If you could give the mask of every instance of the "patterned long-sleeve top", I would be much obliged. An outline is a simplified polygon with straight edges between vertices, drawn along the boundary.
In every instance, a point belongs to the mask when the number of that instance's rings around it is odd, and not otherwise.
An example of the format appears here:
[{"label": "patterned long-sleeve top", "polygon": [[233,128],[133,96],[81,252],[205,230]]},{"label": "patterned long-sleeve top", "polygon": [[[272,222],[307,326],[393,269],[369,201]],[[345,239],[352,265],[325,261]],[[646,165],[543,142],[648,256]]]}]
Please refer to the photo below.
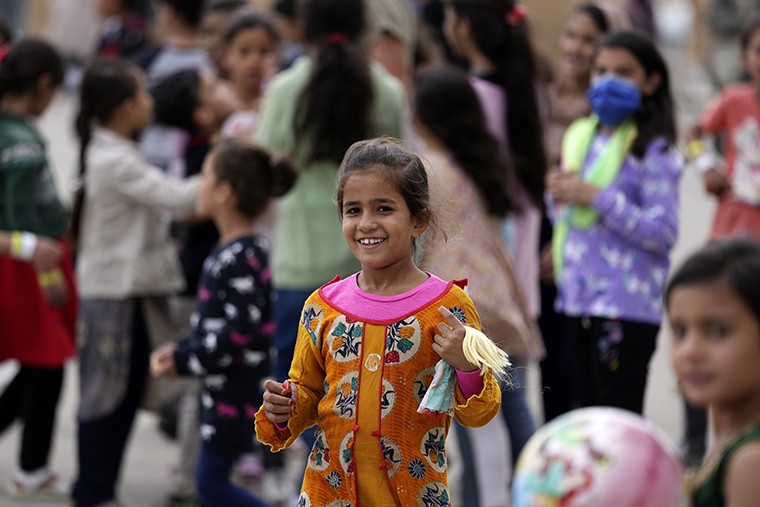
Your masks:
[{"label": "patterned long-sleeve top", "polygon": [[253,441],[253,417],[262,400],[261,382],[270,372],[269,350],[274,326],[272,319],[271,290],[266,241],[260,237],[253,236],[240,238],[215,250],[205,262],[198,292],[198,307],[193,317],[193,330],[189,336],[178,343],[174,356],[178,374],[202,376],[201,403],[201,434],[204,445],[211,449],[224,452],[243,452],[249,449]]},{"label": "patterned long-sleeve top", "polygon": [[[450,505],[445,442],[450,422],[450,416],[437,417],[418,413],[417,409],[432,380],[435,365],[441,358],[431,349],[437,324],[443,320],[437,308],[444,306],[469,326],[480,328],[480,321],[471,300],[458,285],[433,276],[416,288],[397,296],[378,296],[362,291],[354,275],[344,280],[331,282],[311,295],[303,308],[290,380],[297,385],[296,408],[285,429],[278,429],[260,409],[256,416],[257,438],[277,451],[289,446],[305,428],[317,424],[316,441],[310,453],[298,506],[401,506]],[[483,426],[498,412],[501,398],[499,387],[492,374],[486,373],[481,392],[466,398],[457,387],[454,415],[465,426]]]},{"label": "patterned long-sleeve top", "polygon": [[[593,209],[600,213],[599,221],[589,229],[571,228],[564,248],[565,258],[562,276],[558,283],[559,291],[556,303],[557,310],[571,316],[589,316],[628,320],[659,325],[662,317],[662,293],[669,271],[669,254],[676,241],[678,232],[678,190],[682,163],[680,155],[661,138],[652,142],[639,161],[629,154],[624,161],[617,178],[612,184],[601,190],[592,204]],[[598,135],[593,142],[582,171],[583,175],[592,166],[607,139]]]}]

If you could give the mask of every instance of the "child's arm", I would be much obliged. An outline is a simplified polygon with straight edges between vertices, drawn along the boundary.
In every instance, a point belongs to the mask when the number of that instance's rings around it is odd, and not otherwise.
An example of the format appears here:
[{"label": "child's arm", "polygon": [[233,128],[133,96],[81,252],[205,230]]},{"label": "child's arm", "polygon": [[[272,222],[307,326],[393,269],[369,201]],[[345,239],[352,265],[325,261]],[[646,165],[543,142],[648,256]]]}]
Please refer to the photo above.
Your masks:
[{"label": "child's arm", "polygon": [[601,190],[592,203],[592,207],[599,212],[601,222],[609,229],[636,247],[659,254],[668,254],[677,240],[678,226],[678,196],[681,167],[680,158],[674,151],[664,146],[664,141],[656,141],[648,149],[635,174],[621,174],[620,178],[635,178],[639,191],[637,198],[627,195],[615,184]]},{"label": "child's arm", "polygon": [[307,329],[304,323],[309,321],[307,312],[313,311],[312,296],[306,303],[299,326],[294,358],[289,374],[289,382],[293,390],[292,404],[288,407],[284,406],[282,385],[273,381],[266,383],[269,393],[264,396],[272,405],[262,407],[257,413],[255,419],[256,434],[259,441],[269,446],[276,452],[287,447],[305,430],[318,422],[317,406],[325,395],[324,384],[326,376],[325,365],[321,350],[321,329]]},{"label": "child's arm", "polygon": [[129,157],[115,162],[108,168],[109,174],[107,184],[115,191],[149,208],[167,210],[179,213],[189,213],[194,211],[199,179],[195,177],[184,180],[178,180],[143,160]]},{"label": "child's arm", "polygon": [[727,131],[728,127],[727,119],[729,98],[722,93],[712,101],[704,111],[698,123],[691,127],[686,134],[686,155],[689,165],[695,170],[702,175],[705,191],[720,198],[730,191],[731,186],[724,169],[723,164],[714,146],[714,135]]},{"label": "child's arm", "polygon": [[726,474],[723,487],[725,496],[725,507],[752,507],[756,506],[760,497],[760,483],[757,479],[757,472],[760,468],[760,442],[753,441],[741,447],[731,458]]}]

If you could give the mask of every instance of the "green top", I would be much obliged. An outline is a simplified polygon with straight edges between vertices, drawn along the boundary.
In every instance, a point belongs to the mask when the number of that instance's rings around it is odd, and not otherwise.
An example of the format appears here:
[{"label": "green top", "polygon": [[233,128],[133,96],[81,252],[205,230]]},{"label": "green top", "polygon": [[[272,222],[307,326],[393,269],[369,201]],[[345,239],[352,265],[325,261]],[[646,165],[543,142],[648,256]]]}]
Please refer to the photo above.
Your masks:
[{"label": "green top", "polygon": [[692,493],[692,507],[721,507],[725,505],[725,499],[723,489],[724,478],[730,462],[733,456],[743,445],[755,441],[760,441],[760,425],[756,425],[753,429],[737,438],[722,450],[719,456],[719,460],[716,465],[708,460],[699,471],[697,475],[704,475],[704,478],[697,477]]},{"label": "green top", "polygon": [[[272,252],[273,283],[277,289],[298,290],[316,289],[336,276],[346,277],[359,269],[359,264],[350,251],[343,237],[338,211],[334,201],[338,165],[332,162],[306,163],[310,142],[303,142],[296,145],[293,124],[298,98],[309,80],[312,66],[310,57],[302,57],[289,69],[278,75],[273,81],[264,100],[260,122],[257,132],[257,140],[266,146],[276,155],[288,154],[292,156],[299,170],[299,178],[292,190],[279,200]],[[374,95],[370,113],[372,136],[386,135],[401,138],[405,119],[404,93],[401,84],[377,64],[372,63],[370,69]]]},{"label": "green top", "polygon": [[52,175],[47,163],[44,143],[38,132],[27,119],[6,113],[0,113],[0,230],[11,231],[15,230],[29,232],[53,238],[59,238],[64,235],[68,220],[68,214],[57,193]]}]

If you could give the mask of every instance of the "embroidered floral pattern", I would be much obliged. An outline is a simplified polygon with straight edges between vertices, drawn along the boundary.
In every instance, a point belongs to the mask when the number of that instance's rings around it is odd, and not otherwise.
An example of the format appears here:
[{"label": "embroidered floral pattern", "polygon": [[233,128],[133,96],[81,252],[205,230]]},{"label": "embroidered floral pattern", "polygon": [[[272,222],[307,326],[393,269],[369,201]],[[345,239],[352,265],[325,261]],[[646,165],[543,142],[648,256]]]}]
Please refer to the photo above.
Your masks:
[{"label": "embroidered floral pattern", "polygon": [[300,493],[300,495],[297,502],[296,507],[311,507],[312,505],[311,501],[307,493],[305,491]]},{"label": "embroidered floral pattern", "polygon": [[419,492],[417,496],[417,505],[427,507],[448,507],[451,505],[449,495],[445,484],[438,482],[432,482],[425,485]]},{"label": "embroidered floral pattern", "polygon": [[430,429],[425,435],[421,443],[420,450],[423,455],[434,470],[440,473],[444,472],[447,468],[447,462],[445,448],[445,432],[443,427],[438,427]]},{"label": "embroidered floral pattern", "polygon": [[355,472],[355,462],[352,453],[352,449],[354,438],[353,432],[349,432],[343,439],[340,446],[340,463],[347,476],[353,476]]},{"label": "embroidered floral pattern", "polygon": [[396,392],[392,384],[387,379],[383,379],[383,392],[381,396],[380,404],[381,410],[381,418],[385,418],[392,410],[395,404],[396,398]]},{"label": "embroidered floral pattern", "polygon": [[331,471],[326,477],[327,482],[333,489],[337,489],[343,484],[343,480],[340,474],[336,471]]},{"label": "embroidered floral pattern", "polygon": [[383,456],[385,460],[387,472],[389,477],[393,477],[398,471],[403,460],[401,449],[394,441],[386,437],[382,437],[380,441]]},{"label": "embroidered floral pattern", "polygon": [[321,348],[321,328],[323,324],[324,316],[324,311],[321,306],[315,303],[309,303],[304,307],[301,318],[301,323],[307,331],[314,345]]},{"label": "embroidered floral pattern", "polygon": [[411,317],[392,324],[387,327],[386,336],[386,348],[385,363],[389,365],[393,365],[401,363],[409,359],[415,355],[420,346],[422,334],[419,320],[415,317]]},{"label": "embroidered floral pattern", "polygon": [[407,469],[410,475],[415,479],[423,479],[427,472],[427,468],[424,462],[417,458],[413,458],[408,464]]},{"label": "embroidered floral pattern", "polygon": [[417,376],[413,384],[413,392],[418,404],[421,402],[429,387],[435,375],[435,367],[428,367],[430,368],[423,369]]},{"label": "embroidered floral pattern", "polygon": [[333,407],[333,412],[343,419],[353,419],[355,414],[358,394],[358,388],[359,380],[357,371],[347,373],[336,386],[335,401]]},{"label": "embroidered floral pattern", "polygon": [[323,471],[328,468],[331,459],[330,450],[327,444],[324,430],[318,429],[315,436],[315,441],[313,445],[312,450],[309,456],[308,464],[311,469],[318,471]]},{"label": "embroidered floral pattern", "polygon": [[467,323],[466,315],[464,311],[461,307],[457,306],[454,306],[449,308],[449,310],[461,323],[466,325]]},{"label": "embroidered floral pattern", "polygon": [[362,323],[349,321],[344,315],[334,319],[330,332],[327,337],[328,344],[330,353],[335,361],[342,363],[353,361],[359,358],[363,332],[363,327]]}]

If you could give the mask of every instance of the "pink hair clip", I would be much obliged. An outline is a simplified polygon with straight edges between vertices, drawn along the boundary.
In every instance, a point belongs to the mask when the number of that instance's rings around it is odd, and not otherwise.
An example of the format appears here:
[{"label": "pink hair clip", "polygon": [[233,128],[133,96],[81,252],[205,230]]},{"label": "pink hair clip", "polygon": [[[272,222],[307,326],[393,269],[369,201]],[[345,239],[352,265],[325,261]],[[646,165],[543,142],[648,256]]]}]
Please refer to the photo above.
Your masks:
[{"label": "pink hair clip", "polygon": [[513,26],[517,25],[522,22],[526,15],[527,11],[523,4],[515,4],[513,8],[508,12],[506,13],[505,18],[506,23]]},{"label": "pink hair clip", "polygon": [[328,34],[327,39],[328,43],[337,45],[347,43],[347,38],[345,34],[340,32],[335,32]]}]

